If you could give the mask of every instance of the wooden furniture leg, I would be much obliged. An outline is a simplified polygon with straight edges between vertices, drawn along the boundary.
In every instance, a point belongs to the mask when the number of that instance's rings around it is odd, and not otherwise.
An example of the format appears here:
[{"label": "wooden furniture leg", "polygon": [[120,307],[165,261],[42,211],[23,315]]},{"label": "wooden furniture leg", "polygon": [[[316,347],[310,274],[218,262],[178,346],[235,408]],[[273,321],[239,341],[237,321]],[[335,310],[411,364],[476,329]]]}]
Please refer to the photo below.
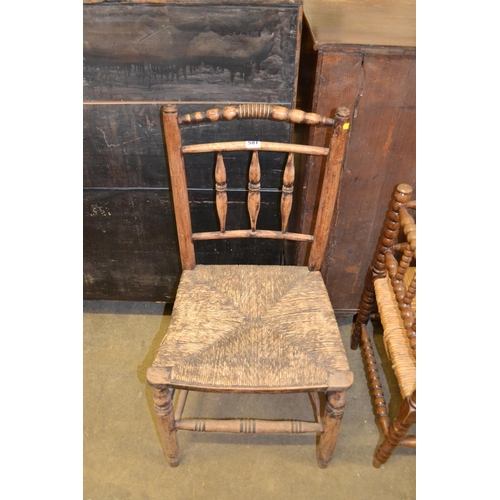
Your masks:
[{"label": "wooden furniture leg", "polygon": [[359,311],[356,317],[355,323],[351,337],[351,349],[354,350],[358,348],[361,340],[361,326],[367,324],[372,314],[377,310],[375,294],[373,283],[373,275],[372,268],[370,268],[366,276],[364,289],[360,305],[359,306]]},{"label": "wooden furniture leg", "polygon": [[317,461],[320,468],[326,468],[332,457],[336,443],[345,407],[346,395],[346,390],[336,391],[327,392],[326,397],[326,405],[323,417],[323,433],[321,434],[317,450]]},{"label": "wooden furniture leg", "polygon": [[410,428],[416,421],[416,389],[412,395],[404,399],[401,405],[398,417],[390,428],[384,440],[377,451],[374,458],[373,465],[377,468],[384,464],[389,458],[393,452],[400,443]]},{"label": "wooden furniture leg", "polygon": [[[182,270],[176,293],[174,311],[166,334],[147,373],[147,381],[154,389],[154,400],[164,454],[171,467],[179,465],[177,431],[273,434],[320,433],[316,454],[319,466],[324,468],[332,458],[345,405],[345,392],[354,382],[332,305],[320,271],[328,245],[328,237],[334,217],[339,184],[350,130],[350,110],[337,107],[334,118],[265,103],[243,103],[179,116],[175,104],[162,106],[164,144],[166,149]],[[188,390],[215,393],[269,394],[309,392],[315,413],[314,421],[290,420],[181,418]],[[232,140],[220,142],[182,144],[182,131],[194,124],[193,138],[202,129],[195,124],[240,120],[264,120],[331,127],[328,147],[255,140],[250,141]],[[195,241],[264,238],[311,243],[308,266],[259,265],[250,263],[246,265],[196,265]],[[193,232],[184,159],[188,154],[216,153],[214,177],[215,185],[215,205],[220,231]],[[287,227],[291,213],[295,176],[294,155],[324,156],[322,187],[313,234],[287,232]],[[261,183],[266,177],[260,169],[277,167],[270,157],[258,158],[261,153],[274,152],[288,155],[282,179],[281,214],[281,230],[265,229],[257,226],[262,201]],[[248,170],[247,201],[249,227],[227,230],[226,221],[230,207],[227,194],[228,177],[237,151],[246,156],[252,153]],[[231,131],[215,127],[210,133],[216,139],[231,138]],[[319,392],[325,392],[326,411],[321,411]],[[255,137],[264,139],[269,129],[266,125]],[[174,411],[172,403],[174,389],[179,391]],[[209,169],[213,168],[213,159],[207,159]],[[279,164],[285,157],[275,156]],[[277,137],[274,131],[269,138]],[[226,170],[225,158],[229,160]]]},{"label": "wooden furniture leg", "polygon": [[369,335],[364,324],[361,324],[361,342],[360,349],[361,349],[365,366],[369,380],[369,386],[377,418],[384,435],[387,435],[390,426],[390,422],[387,405],[381,383],[375,356]]},{"label": "wooden furniture leg", "polygon": [[162,448],[166,459],[171,467],[175,467],[179,465],[179,448],[177,439],[173,409],[173,403],[172,399],[173,389],[160,389],[154,388],[153,395],[154,407],[159,425],[159,431]]}]

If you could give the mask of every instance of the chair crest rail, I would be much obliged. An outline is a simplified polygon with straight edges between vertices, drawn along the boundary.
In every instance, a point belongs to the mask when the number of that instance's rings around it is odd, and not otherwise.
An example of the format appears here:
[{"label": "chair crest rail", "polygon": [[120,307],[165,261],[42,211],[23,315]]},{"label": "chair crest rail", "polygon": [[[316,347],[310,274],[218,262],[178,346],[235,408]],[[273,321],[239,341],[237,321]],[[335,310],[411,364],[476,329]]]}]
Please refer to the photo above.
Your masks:
[{"label": "chair crest rail", "polygon": [[[310,270],[319,270],[325,253],[338,189],[340,173],[344,159],[350,124],[350,110],[342,107],[336,108],[334,119],[314,113],[261,103],[229,106],[192,113],[179,117],[177,107],[172,104],[163,106],[162,112],[165,137],[179,239],[183,269],[193,269],[196,264],[193,241],[233,238],[264,238],[305,242],[312,242],[308,266]],[[279,121],[316,126],[332,126],[329,148],[284,142],[271,142],[255,140],[182,145],[180,126],[205,122],[231,121],[235,119],[258,119]],[[323,183],[320,207],[316,219],[314,235],[288,232],[287,228],[292,210],[295,175],[294,154],[324,156],[326,161],[323,177],[329,181]],[[216,154],[215,169],[215,202],[220,231],[192,233],[184,160],[184,154],[211,153]],[[227,230],[226,222],[228,209],[227,174],[223,153],[233,151],[251,151],[251,160],[248,175],[248,189],[247,206],[251,225],[248,229]],[[280,207],[281,215],[281,231],[257,229],[261,200],[261,180],[260,151],[283,153],[287,155],[283,176]]]},{"label": "chair crest rail", "polygon": [[235,119],[269,119],[279,121],[286,121],[299,124],[320,125],[332,125],[335,120],[315,113],[309,113],[296,109],[289,109],[285,107],[259,103],[251,103],[211,109],[182,116],[177,120],[180,125],[187,125],[205,122],[228,121]]}]

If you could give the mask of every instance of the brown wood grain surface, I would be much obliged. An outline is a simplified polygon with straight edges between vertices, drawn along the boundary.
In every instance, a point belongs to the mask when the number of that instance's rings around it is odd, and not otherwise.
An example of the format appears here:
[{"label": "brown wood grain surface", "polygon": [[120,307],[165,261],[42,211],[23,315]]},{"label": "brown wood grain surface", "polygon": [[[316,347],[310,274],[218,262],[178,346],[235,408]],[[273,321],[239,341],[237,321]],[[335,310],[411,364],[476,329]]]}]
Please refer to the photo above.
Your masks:
[{"label": "brown wood grain surface", "polygon": [[351,45],[355,46],[364,45],[369,50],[373,47],[387,46],[392,47],[415,47],[416,41],[416,0],[379,0],[375,3],[371,0],[304,0],[304,11],[305,15],[314,35],[314,41],[318,49],[322,45],[340,44],[345,47]]},{"label": "brown wood grain surface", "polygon": [[192,239],[192,232],[191,217],[184,161],[181,151],[182,145],[182,141],[180,131],[178,125],[178,111],[176,107],[171,105],[162,107],[162,114],[164,129],[164,133],[170,142],[166,152],[167,153],[171,182],[172,197],[174,205],[177,207],[174,211],[175,215],[182,269],[192,269],[196,266],[194,247]]},{"label": "brown wood grain surface", "polygon": [[[397,184],[402,183],[416,184],[416,52],[410,47],[383,47],[329,43],[329,37],[318,29],[314,33],[309,25],[316,27],[317,17],[311,20],[306,17],[305,28],[303,35],[301,71],[299,77],[299,100],[306,105],[310,103],[312,112],[325,113],[338,106],[348,106],[353,112],[352,129],[340,185],[338,207],[331,230],[324,267],[324,276],[335,310],[341,312],[356,312],[363,288],[365,268],[370,264],[372,250],[376,243],[380,226],[387,208],[384,204]],[[304,168],[302,181],[307,187],[302,199],[301,220],[298,227],[298,232],[308,232],[317,206],[320,185],[318,180],[321,169],[321,159],[311,159]],[[311,144],[324,147],[329,139],[321,130],[311,134]],[[299,247],[298,256],[299,262],[305,262],[307,257],[305,249]],[[309,60],[315,61],[315,76],[311,79]],[[320,34],[325,43],[319,43]],[[310,7],[316,2],[308,0]]]}]

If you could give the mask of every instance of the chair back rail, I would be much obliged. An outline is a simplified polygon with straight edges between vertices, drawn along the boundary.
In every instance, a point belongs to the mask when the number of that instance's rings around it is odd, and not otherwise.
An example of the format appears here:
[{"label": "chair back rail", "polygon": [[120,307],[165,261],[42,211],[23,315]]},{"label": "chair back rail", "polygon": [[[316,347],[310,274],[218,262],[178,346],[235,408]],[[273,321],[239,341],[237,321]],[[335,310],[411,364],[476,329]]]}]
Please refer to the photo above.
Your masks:
[{"label": "chair back rail", "polygon": [[[232,238],[268,238],[312,243],[308,265],[311,270],[319,270],[323,261],[334,211],[349,132],[350,111],[345,108],[338,108],[334,118],[269,104],[241,104],[184,115],[179,118],[176,105],[167,105],[162,108],[164,132],[178,235],[182,269],[194,269],[196,261],[193,241]],[[259,141],[243,141],[217,142],[205,144],[182,145],[181,126],[197,124],[205,122],[229,121],[236,119],[261,119],[333,127],[329,147],[317,147],[308,145]],[[184,154],[208,153],[216,153],[215,174],[216,207],[220,231],[192,233],[184,160]],[[294,154],[326,156],[326,160],[320,202],[313,235],[287,232],[287,228],[292,206],[295,175]],[[261,168],[259,160],[259,151],[286,152],[287,157],[284,169],[281,202],[281,231],[257,229],[261,198]],[[223,152],[239,150],[252,152],[249,170],[247,207],[250,220],[250,229],[227,230],[226,223],[228,206],[227,195],[227,178]]]},{"label": "chair back rail", "polygon": [[258,150],[263,151],[280,152],[315,155],[327,156],[329,152],[329,148],[294,144],[259,141],[235,141],[231,142],[221,142],[202,144],[195,144],[182,147],[182,153],[184,154],[231,151],[250,150],[254,147],[258,147]]}]

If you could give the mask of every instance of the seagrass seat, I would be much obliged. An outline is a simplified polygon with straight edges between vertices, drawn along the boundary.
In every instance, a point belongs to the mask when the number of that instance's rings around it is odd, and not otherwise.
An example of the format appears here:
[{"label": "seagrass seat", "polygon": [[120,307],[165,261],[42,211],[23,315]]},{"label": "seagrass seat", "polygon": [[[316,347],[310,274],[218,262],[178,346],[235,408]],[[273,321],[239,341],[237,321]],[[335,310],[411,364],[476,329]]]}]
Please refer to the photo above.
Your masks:
[{"label": "seagrass seat", "polygon": [[330,373],[350,370],[347,361],[328,294],[319,272],[310,272],[307,267],[279,266],[199,265],[194,269],[183,272],[176,299],[176,308],[169,326],[169,334],[164,338],[153,366],[172,366],[170,381],[180,386],[247,391],[258,389],[265,391],[304,388],[315,390],[327,386]]},{"label": "seagrass seat", "polygon": [[[416,421],[416,224],[411,212],[416,209],[416,201],[410,199],[413,190],[408,184],[401,184],[395,189],[371,266],[368,272],[364,290],[351,338],[351,348],[355,349],[360,346],[369,378],[370,388],[377,417],[385,438],[375,454],[374,466],[379,467],[387,461],[396,448],[400,445],[416,448],[416,436],[406,436],[410,428]],[[370,319],[378,319],[382,325],[383,343],[387,357],[391,363],[402,400],[398,416],[391,424],[385,398],[369,333],[366,327]]]},{"label": "seagrass seat", "polygon": [[[163,108],[164,131],[173,196],[181,259],[183,269],[168,330],[147,373],[148,382],[153,388],[153,396],[164,454],[171,467],[179,465],[179,451],[176,434],[180,430],[208,432],[263,433],[320,433],[317,458],[319,467],[326,467],[333,453],[345,404],[345,394],[353,380],[331,302],[320,272],[332,219],[349,127],[349,112],[344,108],[338,108],[335,118],[264,104],[248,104],[179,116],[175,106],[169,105]],[[181,418],[189,390],[229,393],[309,393],[317,419],[309,421],[273,420]],[[259,141],[239,141],[182,145],[181,126],[217,126],[216,122],[241,120],[280,121],[332,128],[330,147],[321,148],[305,145]],[[196,265],[194,242],[227,238],[267,238],[299,242],[310,246],[309,266],[275,265]],[[326,157],[325,175],[314,235],[288,232],[287,227],[291,210],[296,154],[318,154]],[[214,170],[216,210],[220,231],[192,232],[184,160],[184,154],[214,152],[213,164],[208,167]],[[284,168],[281,201],[281,231],[256,228],[260,204],[260,150],[284,153]],[[246,150],[249,156],[248,213],[251,226],[247,229],[226,228],[226,215],[228,211],[225,152]],[[326,398],[324,412],[320,412],[320,395]],[[173,406],[174,391],[179,391],[175,410]]]}]

